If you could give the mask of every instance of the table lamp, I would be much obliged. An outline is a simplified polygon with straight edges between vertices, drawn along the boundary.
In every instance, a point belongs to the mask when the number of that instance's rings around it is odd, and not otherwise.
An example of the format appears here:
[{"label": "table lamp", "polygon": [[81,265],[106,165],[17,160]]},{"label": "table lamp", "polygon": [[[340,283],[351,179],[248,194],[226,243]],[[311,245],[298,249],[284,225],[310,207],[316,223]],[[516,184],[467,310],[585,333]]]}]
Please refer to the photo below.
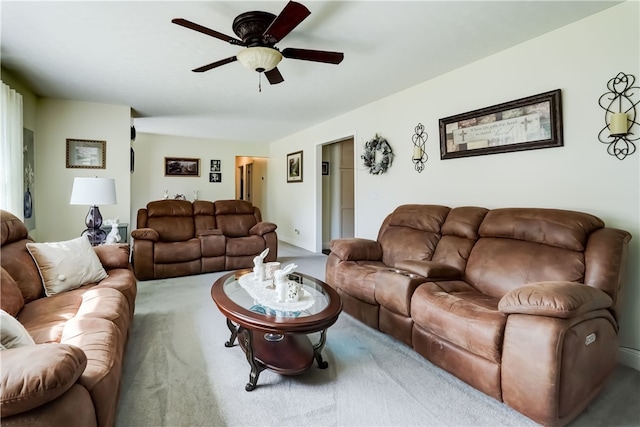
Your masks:
[{"label": "table lamp", "polygon": [[75,177],[73,185],[70,203],[72,205],[90,205],[85,221],[87,228],[81,234],[82,236],[87,235],[92,246],[97,246],[104,242],[107,233],[101,229],[103,219],[98,207],[98,205],[105,205],[116,204],[115,180],[110,178],[86,177]]}]

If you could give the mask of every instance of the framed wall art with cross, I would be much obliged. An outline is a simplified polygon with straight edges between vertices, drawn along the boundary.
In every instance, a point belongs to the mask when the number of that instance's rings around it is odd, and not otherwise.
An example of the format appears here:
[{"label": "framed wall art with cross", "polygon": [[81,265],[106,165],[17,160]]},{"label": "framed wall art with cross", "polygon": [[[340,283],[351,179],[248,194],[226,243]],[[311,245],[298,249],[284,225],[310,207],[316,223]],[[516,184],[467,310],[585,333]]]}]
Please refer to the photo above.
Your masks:
[{"label": "framed wall art with cross", "polygon": [[463,157],[563,146],[561,98],[561,90],[552,91],[445,118],[439,120],[441,159],[449,159]]}]

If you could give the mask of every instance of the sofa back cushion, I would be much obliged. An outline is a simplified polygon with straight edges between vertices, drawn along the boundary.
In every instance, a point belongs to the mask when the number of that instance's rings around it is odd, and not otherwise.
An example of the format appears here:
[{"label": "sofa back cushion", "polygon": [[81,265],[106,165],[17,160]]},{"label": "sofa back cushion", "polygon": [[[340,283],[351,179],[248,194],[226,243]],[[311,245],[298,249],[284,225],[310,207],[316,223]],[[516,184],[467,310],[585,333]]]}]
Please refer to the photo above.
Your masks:
[{"label": "sofa back cushion", "polygon": [[542,281],[570,281],[584,283],[585,273],[585,251],[589,237],[593,232],[604,227],[604,223],[597,217],[584,213],[551,209],[516,208],[489,210],[479,228],[479,239],[474,246],[469,257],[465,273],[466,281],[483,293],[498,298],[510,291],[524,284]]},{"label": "sofa back cushion", "polygon": [[406,260],[431,260],[438,242],[441,236],[441,228],[450,210],[448,207],[436,205],[402,205],[397,208],[384,221],[379,232],[378,239],[381,245],[383,254],[382,260],[386,265],[395,266],[396,262]]},{"label": "sofa back cushion", "polygon": [[157,231],[159,235],[159,240],[165,242],[172,242],[185,241],[195,237],[195,227],[193,213],[193,206],[191,202],[183,200],[162,200],[151,202],[147,204],[146,227],[151,228]]},{"label": "sofa back cushion", "polygon": [[193,204],[195,227],[196,231],[203,230],[208,230],[215,229],[217,226],[215,218],[215,210],[214,203],[210,201],[206,201],[196,200]]},{"label": "sofa back cushion", "polygon": [[244,237],[249,235],[249,229],[259,222],[259,210],[253,206],[250,202],[239,200],[221,200],[214,203],[217,228],[221,229],[223,234],[227,237]]},{"label": "sofa back cushion", "polygon": [[44,291],[38,270],[34,262],[26,248],[26,244],[34,241],[29,237],[27,228],[22,221],[12,214],[3,210],[0,214],[1,225],[0,230],[1,238],[0,242],[1,249],[0,264],[9,274],[17,284],[23,296],[25,304],[44,296]]},{"label": "sofa back cushion", "polygon": [[18,286],[11,276],[4,268],[0,268],[0,308],[15,317],[16,317],[24,305],[24,299]]},{"label": "sofa back cushion", "polygon": [[459,207],[451,209],[442,227],[441,232],[442,236],[437,245],[432,260],[454,267],[460,271],[464,271],[472,249],[479,236],[479,227],[489,209],[479,207]]}]

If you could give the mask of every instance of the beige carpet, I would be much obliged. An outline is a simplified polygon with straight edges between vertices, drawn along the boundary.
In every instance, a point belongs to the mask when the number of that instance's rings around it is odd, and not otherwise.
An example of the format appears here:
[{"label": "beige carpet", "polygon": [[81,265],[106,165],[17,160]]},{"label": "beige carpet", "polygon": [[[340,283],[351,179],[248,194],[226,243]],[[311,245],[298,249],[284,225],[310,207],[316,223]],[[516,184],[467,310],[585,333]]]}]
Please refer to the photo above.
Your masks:
[{"label": "beige carpet", "polygon": [[[175,279],[140,282],[135,317],[124,365],[123,379],[116,426],[467,426],[532,426],[533,422],[499,402],[481,393],[431,364],[408,347],[385,335],[369,328],[343,313],[336,324],[329,329],[323,355],[330,367],[321,371],[315,365],[303,375],[288,377],[265,371],[261,373],[256,390],[247,393],[244,389],[251,370],[240,347],[225,348],[224,343],[230,336],[223,317],[210,298],[211,285],[223,272]],[[640,372],[620,366],[612,382],[590,407],[572,424],[576,426],[640,426]],[[323,278],[326,256],[313,254],[282,243],[279,258],[282,263],[297,262],[299,271]]]}]

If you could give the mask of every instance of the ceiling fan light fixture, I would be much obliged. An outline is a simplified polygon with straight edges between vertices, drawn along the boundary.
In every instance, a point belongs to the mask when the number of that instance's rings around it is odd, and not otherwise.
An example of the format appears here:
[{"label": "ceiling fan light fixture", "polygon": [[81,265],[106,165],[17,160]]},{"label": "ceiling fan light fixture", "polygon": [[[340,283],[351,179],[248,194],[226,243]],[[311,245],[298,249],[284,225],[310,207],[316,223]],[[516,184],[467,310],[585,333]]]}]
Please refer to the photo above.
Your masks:
[{"label": "ceiling fan light fixture", "polygon": [[237,60],[246,68],[259,72],[266,72],[275,68],[283,58],[282,54],[277,50],[273,48],[256,46],[258,47],[249,47],[242,50],[236,55]]}]

